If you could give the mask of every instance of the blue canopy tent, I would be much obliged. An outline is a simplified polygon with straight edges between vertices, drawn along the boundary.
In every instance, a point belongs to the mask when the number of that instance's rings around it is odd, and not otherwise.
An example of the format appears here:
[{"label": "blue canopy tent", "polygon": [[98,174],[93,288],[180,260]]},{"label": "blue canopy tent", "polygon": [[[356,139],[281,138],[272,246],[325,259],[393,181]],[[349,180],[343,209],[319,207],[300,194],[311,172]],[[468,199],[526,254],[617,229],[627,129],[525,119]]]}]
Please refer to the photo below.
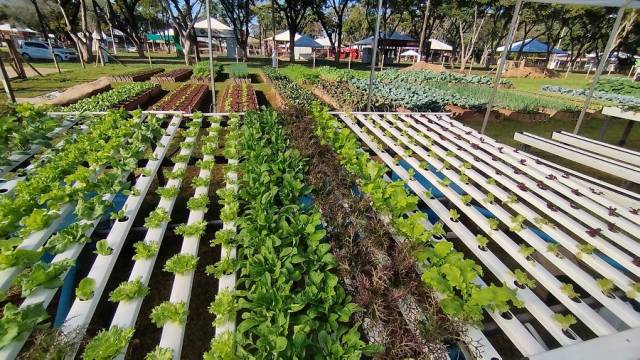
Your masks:
[{"label": "blue canopy tent", "polygon": [[[561,49],[556,48],[552,48],[551,46],[536,39],[526,39],[522,41],[514,42],[509,49],[509,52],[513,52],[515,53],[519,52],[522,46],[522,53],[547,53],[547,52],[551,47],[551,53],[554,54],[565,54],[569,53]],[[501,46],[496,49],[497,52],[503,52],[506,46]]]}]

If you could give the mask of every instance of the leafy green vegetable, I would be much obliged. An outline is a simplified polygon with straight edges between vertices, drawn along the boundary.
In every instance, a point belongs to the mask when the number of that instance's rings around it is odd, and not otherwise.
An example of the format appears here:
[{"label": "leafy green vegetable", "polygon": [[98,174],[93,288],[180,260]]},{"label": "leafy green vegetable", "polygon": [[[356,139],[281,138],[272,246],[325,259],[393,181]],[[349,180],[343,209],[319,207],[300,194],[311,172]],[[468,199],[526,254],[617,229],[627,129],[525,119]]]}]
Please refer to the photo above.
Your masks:
[{"label": "leafy green vegetable", "polygon": [[114,302],[129,301],[138,298],[142,298],[146,296],[149,292],[149,287],[143,284],[140,278],[131,281],[125,282],[120,283],[109,295],[109,301]]},{"label": "leafy green vegetable", "polygon": [[178,235],[185,237],[201,237],[206,229],[207,224],[204,220],[190,224],[181,224],[177,226],[174,232]]},{"label": "leafy green vegetable", "polygon": [[48,253],[57,254],[66,251],[70,246],[75,244],[82,245],[90,242],[90,238],[85,235],[86,231],[90,226],[89,224],[76,222],[49,238],[44,248]]},{"label": "leafy green vegetable", "polygon": [[154,349],[154,350],[145,355],[145,360],[172,360],[173,358],[173,349],[169,348],[165,348],[158,346]]},{"label": "leafy green vegetable", "polygon": [[88,300],[92,298],[95,290],[96,282],[93,278],[87,277],[80,281],[76,290],[76,297],[81,300],[84,301]]},{"label": "leafy green vegetable", "polygon": [[158,327],[163,327],[167,323],[172,323],[185,324],[187,319],[188,314],[188,310],[185,302],[174,303],[166,301],[153,308],[150,317],[151,321]]},{"label": "leafy green vegetable", "polygon": [[28,216],[22,219],[21,224],[23,228],[21,232],[22,234],[27,235],[35,231],[44,229],[58,216],[58,212],[51,212],[46,209],[36,209]]},{"label": "leafy green vegetable", "polygon": [[163,268],[164,271],[173,273],[178,274],[183,274],[187,272],[195,270],[198,262],[198,258],[190,254],[179,253],[167,260]]},{"label": "leafy green vegetable", "polygon": [[107,330],[102,330],[92,339],[88,342],[82,355],[82,360],[109,360],[114,358],[125,351],[128,344],[133,336],[135,330],[132,328],[126,328],[112,327]]},{"label": "leafy green vegetable", "polygon": [[149,229],[154,228],[160,228],[163,223],[170,222],[171,218],[167,211],[163,208],[157,208],[151,212],[145,219],[144,226]]},{"label": "leafy green vegetable", "polygon": [[81,100],[74,104],[65,107],[63,111],[73,112],[84,111],[106,111],[114,106],[138,95],[154,87],[155,84],[148,82],[137,82],[118,87],[103,93],[95,95],[86,99]]},{"label": "leafy green vegetable", "polygon": [[227,331],[221,335],[216,337],[211,340],[211,350],[207,352],[203,355],[203,360],[228,360],[241,359],[237,354],[236,356],[235,347],[235,336],[233,332]]},{"label": "leafy green vegetable", "polygon": [[95,251],[98,255],[107,256],[111,255],[111,254],[113,250],[106,239],[101,239],[103,240],[99,240],[96,244],[96,251]]},{"label": "leafy green vegetable", "polygon": [[0,251],[0,271],[13,267],[24,268],[29,266],[37,262],[41,258],[44,253],[42,249],[35,250],[19,249],[14,250]]},{"label": "leafy green vegetable", "polygon": [[32,304],[20,309],[11,303],[7,303],[4,307],[3,311],[3,315],[0,321],[0,350],[12,342],[22,340],[26,337],[28,332],[32,330],[38,323],[48,318],[48,315],[42,303]]},{"label": "leafy green vegetable", "polygon": [[172,186],[170,187],[159,187],[156,191],[157,194],[162,198],[168,199],[176,197],[179,194],[180,190],[178,187]]},{"label": "leafy green vegetable", "polygon": [[52,289],[60,287],[63,282],[61,275],[66,272],[69,268],[75,264],[75,261],[71,259],[66,259],[66,260],[50,263],[39,262],[33,265],[31,269],[23,271],[16,279],[21,286],[21,291],[22,297],[26,297],[32,294],[36,290],[40,288]]},{"label": "leafy green vegetable", "polygon": [[197,210],[202,210],[206,211],[207,207],[209,203],[209,198],[208,194],[202,194],[199,196],[190,198],[187,203],[187,205],[188,209],[192,211]]},{"label": "leafy green vegetable", "polygon": [[236,315],[237,305],[234,292],[226,290],[218,293],[215,298],[213,302],[209,305],[209,313],[210,313],[216,316],[214,323],[215,326],[220,326],[226,322],[233,321]]},{"label": "leafy green vegetable", "polygon": [[571,327],[569,326],[576,324],[577,322],[576,318],[571,314],[563,315],[559,313],[554,313],[552,316],[553,320],[557,322],[561,327],[563,330],[567,330]]},{"label": "leafy green vegetable", "polygon": [[601,279],[596,279],[596,283],[603,293],[608,296],[610,295],[615,287],[615,286],[612,280],[604,278],[599,278]]},{"label": "leafy green vegetable", "polygon": [[150,258],[154,256],[158,253],[159,248],[158,244],[154,242],[152,243],[148,243],[144,241],[139,241],[133,244],[135,251],[135,255],[133,256],[133,260],[141,260]]}]

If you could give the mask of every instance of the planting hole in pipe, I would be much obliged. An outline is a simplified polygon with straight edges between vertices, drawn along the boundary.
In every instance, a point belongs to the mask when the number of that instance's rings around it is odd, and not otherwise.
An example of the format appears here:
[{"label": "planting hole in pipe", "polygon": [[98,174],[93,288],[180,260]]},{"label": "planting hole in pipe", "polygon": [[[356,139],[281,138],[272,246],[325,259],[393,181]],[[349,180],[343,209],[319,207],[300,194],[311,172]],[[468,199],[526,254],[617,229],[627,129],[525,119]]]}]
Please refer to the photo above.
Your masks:
[{"label": "planting hole in pipe", "polygon": [[508,320],[512,320],[514,318],[512,313],[510,311],[506,311],[501,313],[500,312],[500,316],[505,319]]},{"label": "planting hole in pipe", "polygon": [[563,329],[562,331],[565,336],[572,340],[577,340],[577,335],[572,331],[574,330],[568,329]]}]

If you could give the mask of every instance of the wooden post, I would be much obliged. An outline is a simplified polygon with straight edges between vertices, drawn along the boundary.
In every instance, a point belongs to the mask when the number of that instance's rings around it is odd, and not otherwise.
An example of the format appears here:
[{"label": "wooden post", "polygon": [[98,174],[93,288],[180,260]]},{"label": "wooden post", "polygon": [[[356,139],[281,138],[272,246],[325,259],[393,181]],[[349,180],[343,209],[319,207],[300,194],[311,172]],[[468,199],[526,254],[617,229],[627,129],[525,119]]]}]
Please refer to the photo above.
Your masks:
[{"label": "wooden post", "polygon": [[348,54],[348,69],[351,69],[351,66],[352,54],[350,51]]},{"label": "wooden post", "polygon": [[3,62],[1,56],[0,58],[0,75],[2,78],[3,87],[4,87],[7,97],[8,101],[12,102],[16,102],[10,83],[9,77],[7,73]]}]

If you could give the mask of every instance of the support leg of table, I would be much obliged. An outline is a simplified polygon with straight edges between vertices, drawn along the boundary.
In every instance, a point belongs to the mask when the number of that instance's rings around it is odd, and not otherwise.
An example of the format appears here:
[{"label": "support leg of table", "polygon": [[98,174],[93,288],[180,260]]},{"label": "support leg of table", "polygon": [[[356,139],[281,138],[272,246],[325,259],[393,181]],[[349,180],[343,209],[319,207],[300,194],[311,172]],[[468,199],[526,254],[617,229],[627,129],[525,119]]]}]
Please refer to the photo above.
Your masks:
[{"label": "support leg of table", "polygon": [[627,124],[624,130],[621,138],[618,144],[618,145],[623,146],[625,145],[632,128],[635,124],[635,121],[631,120],[628,120]]},{"label": "support leg of table", "polygon": [[608,118],[604,119],[603,123],[600,129],[599,137],[599,141],[604,141],[604,138],[610,124],[610,118],[606,117]]}]

